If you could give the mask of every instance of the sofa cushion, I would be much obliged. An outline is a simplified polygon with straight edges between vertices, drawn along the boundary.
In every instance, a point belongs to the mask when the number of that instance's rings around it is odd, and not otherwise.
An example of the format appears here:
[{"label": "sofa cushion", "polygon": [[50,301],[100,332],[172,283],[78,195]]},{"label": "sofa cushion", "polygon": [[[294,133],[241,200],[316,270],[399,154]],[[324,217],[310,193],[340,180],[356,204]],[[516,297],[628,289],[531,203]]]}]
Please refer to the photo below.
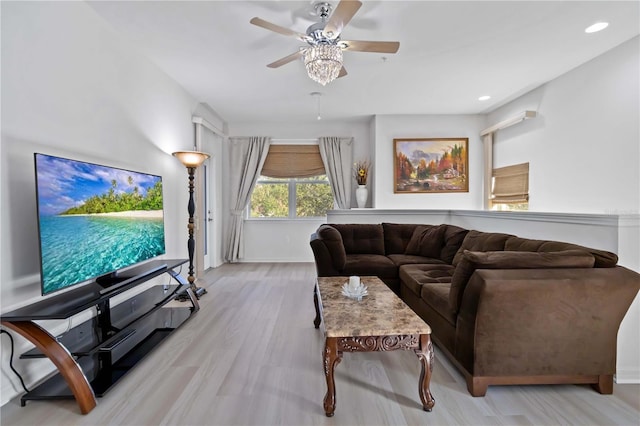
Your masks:
[{"label": "sofa cushion", "polygon": [[430,258],[416,255],[398,254],[387,255],[393,262],[397,267],[407,264],[446,264],[439,259]]},{"label": "sofa cushion", "polygon": [[465,287],[476,269],[539,269],[562,268],[592,268],[594,264],[594,256],[582,250],[572,250],[552,252],[500,251],[476,252],[465,250],[461,259],[455,269],[452,279],[449,300],[450,307],[453,312],[457,313],[461,304]]},{"label": "sofa cushion", "polygon": [[328,250],[331,255],[332,263],[335,269],[342,270],[346,263],[346,254],[340,232],[332,226],[324,224],[319,227],[316,234],[325,241],[324,242]]},{"label": "sofa cushion", "polygon": [[373,276],[377,276],[381,278],[396,278],[398,275],[398,268],[389,258],[383,255],[369,254],[352,254],[347,256],[345,268],[341,271],[346,275]]},{"label": "sofa cushion", "polygon": [[406,224],[382,223],[384,238],[385,254],[388,255],[405,253],[405,249],[411,238],[417,225],[415,224]]},{"label": "sofa cushion", "polygon": [[373,254],[384,255],[384,244],[383,229],[381,224],[332,224],[332,226],[339,231],[342,237],[345,251],[347,255],[352,254]]},{"label": "sofa cushion", "polygon": [[446,225],[440,225],[436,226],[422,226],[416,227],[405,252],[407,254],[439,259],[444,240],[444,233],[446,229]]},{"label": "sofa cushion", "polygon": [[483,232],[472,230],[467,233],[460,248],[454,257],[452,264],[456,266],[462,257],[464,250],[481,252],[486,251],[500,251],[504,250],[506,240],[513,236],[508,234]]},{"label": "sofa cushion", "polygon": [[449,303],[450,283],[430,283],[421,286],[421,299],[435,311],[441,315],[445,320],[455,327],[456,323],[456,315],[450,310]]},{"label": "sofa cushion", "polygon": [[455,255],[461,246],[464,239],[469,231],[466,229],[452,225],[446,225],[444,236],[444,246],[441,250],[440,257],[445,263],[452,264]]},{"label": "sofa cushion", "polygon": [[593,255],[595,259],[595,267],[615,267],[618,261],[618,256],[611,252],[595,249],[574,244],[554,241],[536,240],[517,237],[514,236],[508,239],[505,244],[505,250],[516,251],[554,252],[569,250],[583,250]]},{"label": "sofa cushion", "polygon": [[421,297],[422,289],[422,285],[433,283],[450,283],[454,272],[454,267],[447,264],[408,264],[400,267],[399,270],[399,275],[403,284],[419,297]]}]

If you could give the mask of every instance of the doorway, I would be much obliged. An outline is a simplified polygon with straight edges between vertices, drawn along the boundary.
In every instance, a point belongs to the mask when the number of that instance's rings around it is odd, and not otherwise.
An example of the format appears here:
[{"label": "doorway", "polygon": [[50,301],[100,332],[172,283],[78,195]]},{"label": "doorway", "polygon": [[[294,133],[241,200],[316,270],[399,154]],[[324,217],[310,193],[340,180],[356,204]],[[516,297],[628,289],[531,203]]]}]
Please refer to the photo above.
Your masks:
[{"label": "doorway", "polygon": [[203,197],[202,231],[203,245],[203,271],[217,267],[223,263],[222,242],[222,153],[223,137],[205,126],[199,125],[200,131],[201,150],[212,155],[203,165],[202,169]]}]

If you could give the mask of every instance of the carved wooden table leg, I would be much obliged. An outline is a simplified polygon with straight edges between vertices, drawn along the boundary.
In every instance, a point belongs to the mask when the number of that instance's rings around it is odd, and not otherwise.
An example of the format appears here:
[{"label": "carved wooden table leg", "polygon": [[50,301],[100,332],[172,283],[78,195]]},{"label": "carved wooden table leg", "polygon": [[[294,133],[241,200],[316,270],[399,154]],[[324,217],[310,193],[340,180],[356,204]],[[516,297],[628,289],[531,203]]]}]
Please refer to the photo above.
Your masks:
[{"label": "carved wooden table leg", "polygon": [[324,368],[327,385],[327,392],[324,399],[324,406],[326,417],[332,417],[334,414],[336,403],[336,394],[334,376],[334,368],[341,362],[342,352],[338,351],[338,345],[337,338],[326,338],[324,354]]},{"label": "carved wooden table leg", "polygon": [[421,362],[422,367],[419,382],[419,395],[425,411],[431,411],[435,404],[435,400],[430,391],[430,382],[433,368],[434,352],[432,343],[429,334],[421,334],[420,339],[419,348],[415,349],[415,352]]},{"label": "carved wooden table leg", "polygon": [[316,316],[314,320],[314,325],[316,329],[318,329],[321,322],[321,318],[319,305],[318,296],[318,290],[317,286],[318,285],[314,286],[314,302],[316,314]]},{"label": "carved wooden table leg", "polygon": [[87,414],[96,406],[97,402],[93,391],[81,369],[67,349],[63,346],[50,334],[45,330],[36,324],[30,321],[3,321],[2,325],[15,331],[27,339],[32,343],[46,356],[52,361],[57,368],[71,390],[78,404],[82,414]]}]

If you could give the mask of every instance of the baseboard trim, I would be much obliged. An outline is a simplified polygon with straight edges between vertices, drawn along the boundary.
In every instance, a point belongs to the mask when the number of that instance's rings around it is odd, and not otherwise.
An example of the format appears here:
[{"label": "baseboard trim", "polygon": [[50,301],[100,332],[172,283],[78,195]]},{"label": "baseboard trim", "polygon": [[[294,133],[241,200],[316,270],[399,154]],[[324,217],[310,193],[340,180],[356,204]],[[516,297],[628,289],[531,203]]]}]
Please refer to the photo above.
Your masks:
[{"label": "baseboard trim", "polygon": [[615,384],[640,384],[640,370],[622,370],[618,369],[614,377]]},{"label": "baseboard trim", "polygon": [[[285,259],[277,258],[279,259],[255,258],[244,258],[242,259],[238,259],[235,263],[314,263],[314,259]],[[233,263],[227,261],[225,263]]]}]

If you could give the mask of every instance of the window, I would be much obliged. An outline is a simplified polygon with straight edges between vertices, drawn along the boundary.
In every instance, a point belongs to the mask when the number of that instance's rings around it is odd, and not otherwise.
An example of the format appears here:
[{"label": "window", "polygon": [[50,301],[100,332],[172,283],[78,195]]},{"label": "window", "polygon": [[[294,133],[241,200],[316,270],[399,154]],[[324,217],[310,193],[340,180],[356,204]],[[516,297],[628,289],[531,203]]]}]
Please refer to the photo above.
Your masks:
[{"label": "window", "polygon": [[326,174],[314,177],[300,178],[273,178],[264,176],[260,177],[252,194],[249,209],[249,218],[286,218],[293,219],[326,216],[326,211],[334,208],[334,199]]},{"label": "window", "polygon": [[326,212],[334,207],[334,198],[325,172],[318,145],[271,145],[266,159],[262,169],[262,173],[252,193],[249,209],[249,218],[283,218],[294,219],[326,216]]},{"label": "window", "polygon": [[529,163],[522,163],[515,165],[493,169],[492,174],[492,185],[491,204],[492,210],[509,211],[517,211],[528,210],[529,190]]}]

